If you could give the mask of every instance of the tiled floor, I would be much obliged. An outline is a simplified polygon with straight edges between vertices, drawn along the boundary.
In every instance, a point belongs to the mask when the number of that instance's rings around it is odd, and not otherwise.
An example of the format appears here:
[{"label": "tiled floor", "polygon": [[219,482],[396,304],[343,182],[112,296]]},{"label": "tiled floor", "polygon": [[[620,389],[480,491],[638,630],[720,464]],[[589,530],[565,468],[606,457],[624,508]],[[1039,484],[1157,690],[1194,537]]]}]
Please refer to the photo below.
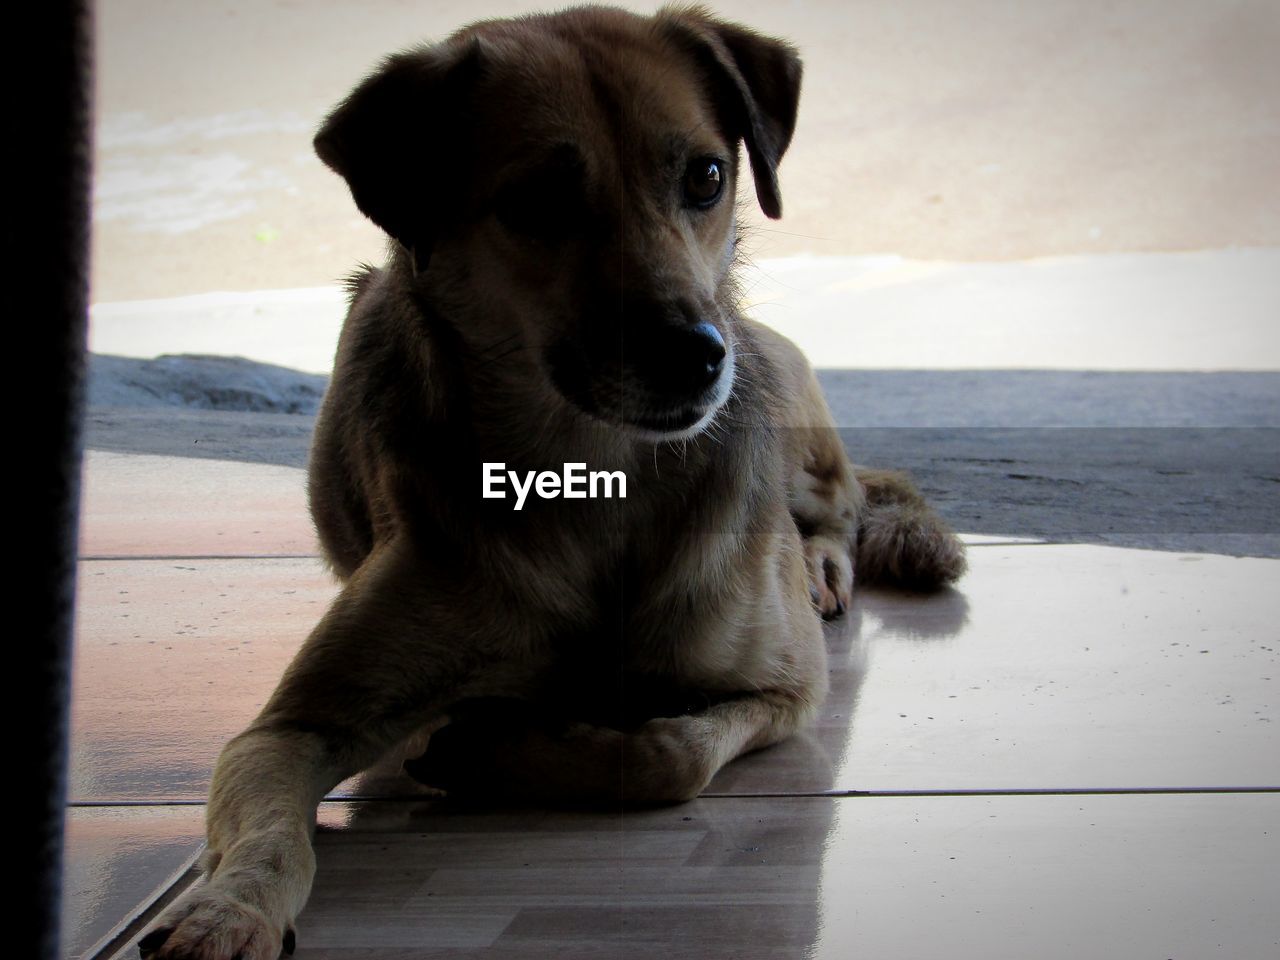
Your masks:
[{"label": "tiled floor", "polygon": [[[384,777],[347,782],[322,809],[317,890],[299,925],[299,960],[332,957],[427,958],[834,957],[1268,957],[1280,947],[1280,921],[1271,906],[1280,887],[1280,705],[1279,562],[984,540],[971,549],[971,572],[958,590],[926,598],[863,590],[848,618],[830,633],[834,689],[812,733],[733,764],[692,805],[623,815],[466,808],[414,799],[406,781]],[[221,744],[250,718],[335,589],[308,546],[300,471],[204,461],[92,454],[82,550],[81,564],[65,939],[69,957],[90,957],[196,854],[209,767]]]}]

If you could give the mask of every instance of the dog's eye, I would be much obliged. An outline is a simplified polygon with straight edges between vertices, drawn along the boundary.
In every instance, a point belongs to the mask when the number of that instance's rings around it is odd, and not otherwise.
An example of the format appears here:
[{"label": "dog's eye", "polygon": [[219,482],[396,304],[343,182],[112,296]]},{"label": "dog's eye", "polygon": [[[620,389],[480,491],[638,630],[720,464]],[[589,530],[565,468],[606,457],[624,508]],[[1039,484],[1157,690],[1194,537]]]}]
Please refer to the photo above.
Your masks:
[{"label": "dog's eye", "polygon": [[698,158],[689,163],[684,176],[684,193],[686,201],[690,206],[705,209],[713,205],[720,197],[723,190],[725,177],[722,162],[713,158]]}]

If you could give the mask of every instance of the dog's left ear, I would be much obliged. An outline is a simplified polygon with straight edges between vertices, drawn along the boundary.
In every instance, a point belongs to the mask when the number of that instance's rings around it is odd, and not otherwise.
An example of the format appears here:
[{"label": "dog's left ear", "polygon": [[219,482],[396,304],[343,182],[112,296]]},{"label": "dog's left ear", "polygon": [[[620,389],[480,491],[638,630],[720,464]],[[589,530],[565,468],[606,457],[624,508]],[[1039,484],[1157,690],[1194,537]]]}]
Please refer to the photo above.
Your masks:
[{"label": "dog's left ear", "polygon": [[464,119],[466,96],[480,67],[479,43],[449,41],[391,56],[331,112],[313,141],[318,157],[347,181],[358,208],[412,254],[416,270],[425,269],[438,226],[447,216],[458,195],[457,178],[460,174],[458,138]]},{"label": "dog's left ear", "polygon": [[782,212],[777,167],[794,134],[803,66],[794,47],[783,41],[765,37],[738,25],[716,20],[700,9],[664,11],[666,21],[673,28],[676,36],[720,78],[724,97],[732,101],[730,112],[734,135],[743,137],[750,160],[758,199],[763,212],[772,219],[780,218]]}]

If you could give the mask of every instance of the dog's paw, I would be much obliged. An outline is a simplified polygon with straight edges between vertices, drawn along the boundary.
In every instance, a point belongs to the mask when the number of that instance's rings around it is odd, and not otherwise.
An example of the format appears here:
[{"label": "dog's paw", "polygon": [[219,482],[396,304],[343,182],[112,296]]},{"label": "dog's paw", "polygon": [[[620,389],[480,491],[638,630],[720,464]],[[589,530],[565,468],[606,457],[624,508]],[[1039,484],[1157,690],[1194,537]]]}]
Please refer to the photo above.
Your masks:
[{"label": "dog's paw", "polygon": [[283,930],[272,924],[262,912],[207,883],[198,888],[167,911],[152,929],[138,943],[141,960],[274,960],[294,953],[295,937],[292,929]]},{"label": "dog's paw", "polygon": [[854,577],[854,565],[847,542],[840,538],[818,535],[806,539],[804,545],[811,598],[824,620],[839,617],[847,610],[851,601]]}]

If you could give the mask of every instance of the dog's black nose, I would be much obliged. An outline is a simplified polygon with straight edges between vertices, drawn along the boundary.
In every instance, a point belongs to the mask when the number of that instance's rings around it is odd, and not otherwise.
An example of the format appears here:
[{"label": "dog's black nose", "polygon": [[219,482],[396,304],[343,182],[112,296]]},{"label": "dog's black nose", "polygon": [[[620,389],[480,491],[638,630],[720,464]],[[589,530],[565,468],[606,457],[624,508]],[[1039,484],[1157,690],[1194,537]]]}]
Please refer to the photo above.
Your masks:
[{"label": "dog's black nose", "polygon": [[687,329],[686,334],[688,342],[683,352],[688,369],[687,374],[691,382],[702,381],[702,387],[710,386],[720,374],[726,354],[726,345],[719,331],[710,322],[702,321]]},{"label": "dog's black nose", "polygon": [[625,361],[654,391],[677,398],[688,398],[700,394],[715,383],[722,371],[726,354],[725,341],[717,329],[706,320],[695,323],[665,326],[647,331],[643,336],[629,339],[624,348]]}]

